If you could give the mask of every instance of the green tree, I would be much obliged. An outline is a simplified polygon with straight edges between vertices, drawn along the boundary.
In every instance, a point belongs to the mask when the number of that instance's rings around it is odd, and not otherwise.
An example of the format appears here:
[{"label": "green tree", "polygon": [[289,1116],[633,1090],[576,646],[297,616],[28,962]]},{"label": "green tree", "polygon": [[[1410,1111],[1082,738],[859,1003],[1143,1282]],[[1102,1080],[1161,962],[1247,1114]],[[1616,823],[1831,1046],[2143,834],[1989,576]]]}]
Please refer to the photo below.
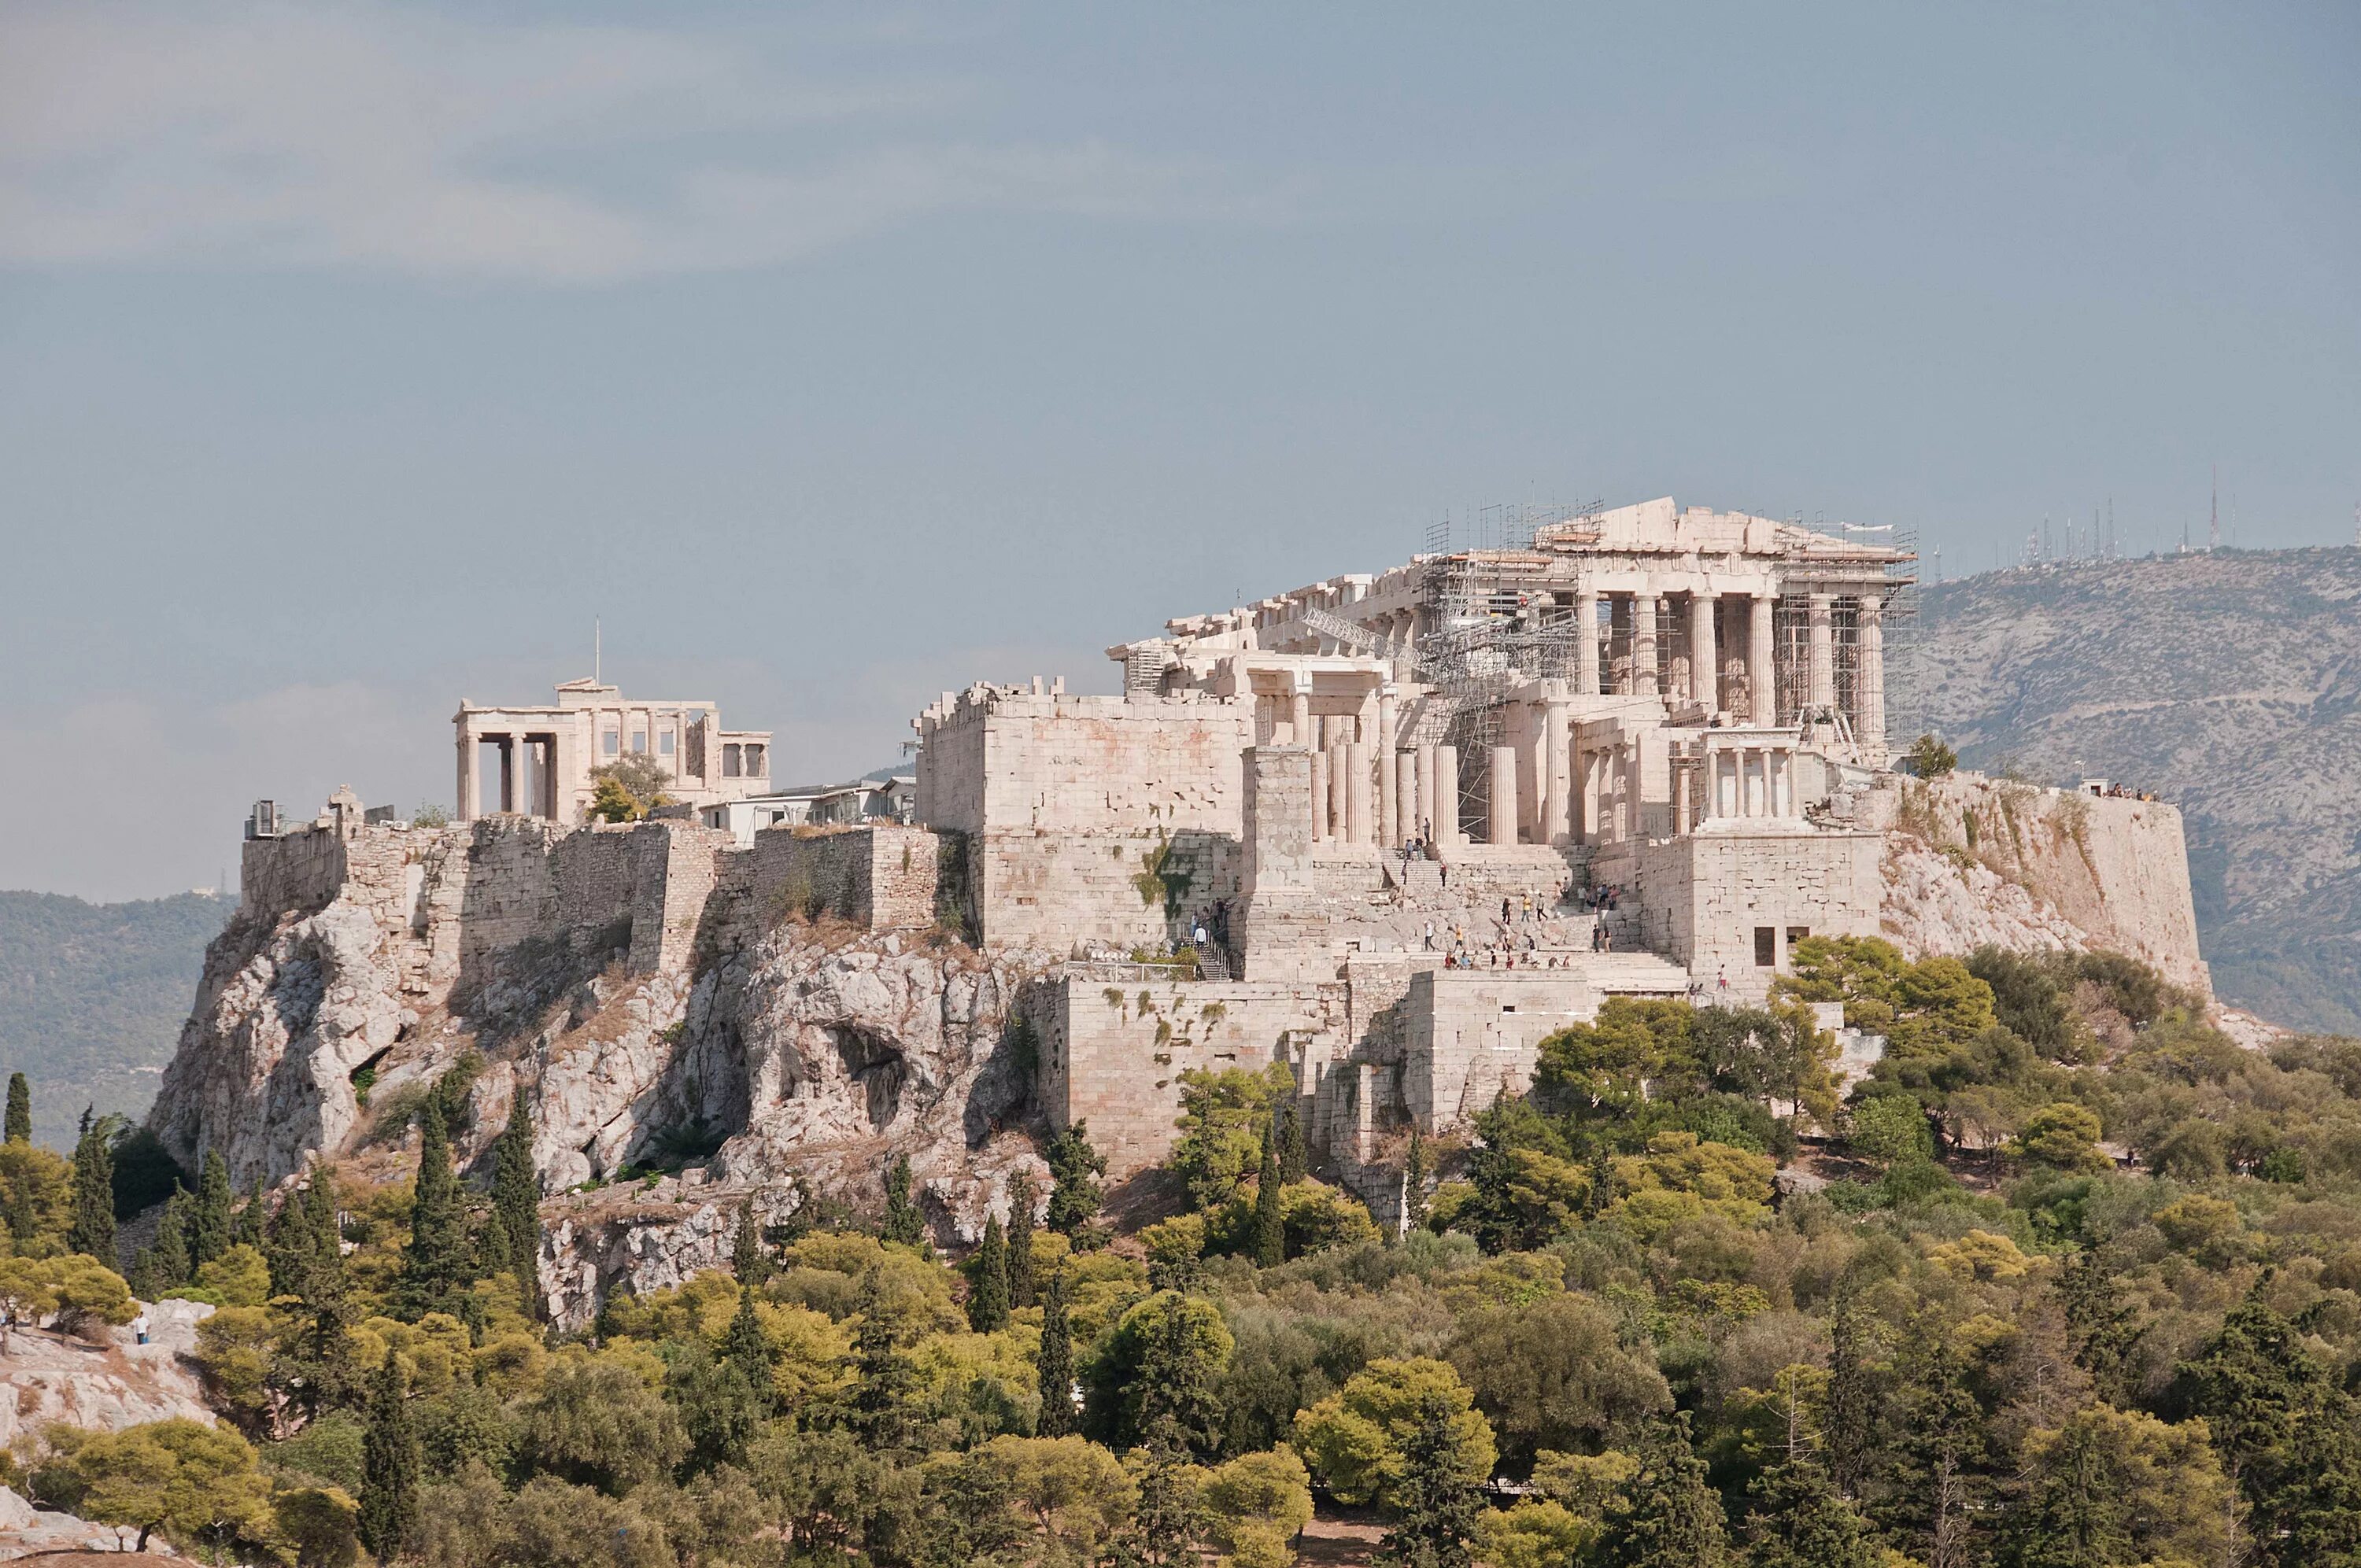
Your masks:
[{"label": "green tree", "polygon": [[2004,1559],[2015,1568],[2063,1568],[2167,1562],[2217,1563],[2230,1559],[2233,1488],[2222,1475],[2201,1422],[2171,1426],[2151,1416],[2093,1404],[2073,1413],[2059,1430],[2034,1432],[2026,1445],[2028,1494],[2014,1516]]},{"label": "green tree", "polygon": [[1931,780],[1945,777],[1956,769],[1958,758],[1955,750],[1943,742],[1930,731],[1917,737],[1904,754],[1911,773],[1920,780]]},{"label": "green tree", "polygon": [[200,1184],[190,1223],[189,1261],[192,1271],[220,1256],[232,1245],[234,1192],[225,1163],[217,1148],[208,1150],[203,1162]]},{"label": "green tree", "polygon": [[1074,1238],[1085,1232],[1094,1219],[1102,1203],[1099,1179],[1106,1173],[1106,1158],[1088,1141],[1086,1121],[1078,1119],[1051,1140],[1045,1154],[1053,1181],[1045,1218],[1049,1228]]},{"label": "green tree", "polygon": [[[1880,1519],[1915,1538],[1931,1568],[1960,1568],[1976,1558],[1971,1537],[1985,1514],[1989,1484],[1983,1412],[1971,1388],[1970,1364],[1945,1323],[1931,1311],[1921,1315],[1897,1363],[1897,1381],[1888,1430],[1894,1432]],[[1869,1377],[1858,1369],[1849,1381],[1865,1390],[1852,1404],[1861,1413],[1847,1418],[1846,1474],[1858,1485],[1871,1464]],[[1861,1334],[1849,1291],[1844,1297],[1854,1366],[1859,1368]]]},{"label": "green tree", "polygon": [[1034,1251],[1036,1188],[1029,1173],[1019,1170],[1009,1184],[1008,1268],[1008,1301],[1013,1309],[1030,1308],[1038,1304]]},{"label": "green tree", "polygon": [[890,1453],[911,1447],[914,1436],[912,1403],[919,1389],[919,1376],[904,1344],[915,1332],[909,1303],[898,1288],[889,1284],[884,1269],[873,1267],[863,1284],[858,1304],[853,1349],[854,1385],[851,1401],[851,1423],[875,1453]]},{"label": "green tree", "polygon": [[1294,1091],[1290,1069],[1281,1069],[1290,1074],[1290,1081],[1277,1097],[1278,1146],[1280,1184],[1290,1187],[1309,1175],[1310,1155],[1308,1142],[1300,1110],[1300,1097]]},{"label": "green tree", "polygon": [[768,1260],[763,1247],[760,1223],[755,1214],[752,1198],[749,1196],[741,1203],[733,1237],[731,1273],[742,1287],[759,1288],[768,1277]]},{"label": "green tree", "polygon": [[2008,1153],[2029,1162],[2067,1172],[2100,1172],[2112,1168],[2113,1160],[2096,1146],[2103,1128],[2099,1114],[2083,1105],[2062,1100],[2041,1107],[2026,1120],[2018,1136],[2008,1145]]},{"label": "green tree", "polygon": [[1471,1393],[1448,1364],[1429,1358],[1378,1359],[1350,1376],[1342,1388],[1296,1414],[1294,1424],[1295,1445],[1317,1477],[1341,1500],[1355,1504],[1372,1501],[1392,1508],[1410,1469],[1409,1444],[1431,1398],[1443,1399],[1452,1412],[1454,1437],[1445,1464],[1463,1483],[1480,1487],[1489,1477],[1498,1453],[1491,1430],[1484,1415],[1474,1408]]},{"label": "green tree", "polygon": [[773,1354],[756,1311],[757,1292],[752,1285],[740,1285],[737,1307],[724,1338],[721,1358],[739,1372],[760,1395],[765,1416],[769,1413],[773,1383]]},{"label": "green tree", "polygon": [[912,1197],[912,1173],[907,1156],[897,1156],[888,1171],[885,1185],[885,1209],[880,1234],[885,1241],[916,1246],[925,1239],[925,1227],[922,1215]]},{"label": "green tree", "polygon": [[1037,1431],[1042,1437],[1062,1437],[1073,1431],[1073,1358],[1066,1306],[1065,1277],[1062,1270],[1051,1275],[1042,1299],[1043,1321],[1037,1365],[1039,1405]]},{"label": "green tree", "polygon": [[1807,1458],[1775,1464],[1764,1472],[1753,1491],[1754,1510],[1749,1521],[1750,1568],[1880,1568],[1886,1556],[1854,1508],[1838,1495],[1829,1474]]},{"label": "green tree", "polygon": [[258,1253],[263,1252],[267,1245],[269,1212],[261,1175],[258,1170],[250,1178],[245,1200],[239,1208],[232,1234],[233,1245],[250,1245]]},{"label": "green tree", "polygon": [[635,1367],[611,1358],[553,1364],[539,1392],[523,1407],[523,1457],[533,1466],[575,1485],[589,1486],[616,1496],[670,1472],[688,1451],[688,1437],[675,1408],[643,1380]]},{"label": "green tree", "polygon": [[1276,1117],[1265,1123],[1254,1216],[1251,1246],[1252,1259],[1259,1267],[1275,1267],[1284,1260],[1284,1224],[1279,1165],[1277,1149]]},{"label": "green tree", "polygon": [[1180,1113],[1176,1123],[1180,1135],[1167,1163],[1187,1186],[1191,1201],[1200,1209],[1218,1205],[1235,1194],[1255,1168],[1265,1131],[1280,1101],[1292,1093],[1292,1073],[1281,1063],[1258,1071],[1238,1068],[1186,1069],[1179,1078]]},{"label": "green tree", "polygon": [[1468,1568],[1470,1545],[1485,1509],[1479,1483],[1468,1477],[1460,1461],[1462,1411],[1441,1391],[1422,1393],[1413,1408],[1411,1425],[1401,1442],[1401,1472],[1391,1488],[1395,1518],[1377,1554],[1377,1560],[1404,1568]]},{"label": "green tree", "polygon": [[108,1129],[93,1124],[82,1134],[73,1158],[74,1186],[73,1220],[67,1237],[68,1250],[93,1256],[111,1266],[118,1266],[113,1195],[114,1167]]},{"label": "green tree", "polygon": [[408,1404],[404,1376],[395,1354],[389,1350],[372,1382],[363,1448],[364,1475],[357,1524],[360,1540],[380,1560],[390,1560],[411,1537],[418,1522],[418,1490],[423,1459]]},{"label": "green tree", "polygon": [[993,1333],[1006,1326],[1009,1313],[1008,1248],[997,1215],[988,1216],[982,1242],[970,1264],[967,1310],[971,1325],[977,1332]]},{"label": "green tree", "polygon": [[2327,1368],[2311,1353],[2296,1327],[2260,1299],[2259,1287],[2226,1316],[2223,1327],[2194,1358],[2180,1367],[2194,1413],[2203,1417],[2224,1469],[2253,1509],[2253,1531],[2259,1541],[2275,1541],[2290,1526],[2285,1515],[2310,1497],[2320,1460],[2335,1456],[2336,1445],[2314,1439],[2314,1431],[2334,1424],[2321,1419],[2332,1410],[2334,1387]]},{"label": "green tree", "polygon": [[1717,1568],[1728,1560],[1722,1503],[1707,1483],[1706,1468],[1691,1446],[1687,1414],[1684,1412],[1657,1426],[1640,1453],[1641,1467],[1627,1487],[1624,1502],[1607,1530],[1605,1560],[1615,1568]]},{"label": "green tree", "polygon": [[1202,1453],[1211,1452],[1218,1443],[1223,1419],[1219,1387],[1235,1343],[1213,1303],[1167,1289],[1136,1304],[1104,1335],[1086,1372],[1087,1409],[1092,1435],[1120,1450],[1158,1436]]},{"label": "green tree", "polygon": [[273,1513],[279,1534],[293,1548],[296,1568],[348,1568],[357,1561],[358,1509],[351,1497],[341,1486],[300,1486],[282,1490],[273,1500]]},{"label": "green tree", "polygon": [[495,1168],[491,1191],[491,1209],[509,1253],[505,1265],[516,1273],[522,1286],[531,1294],[537,1286],[540,1235],[538,1177],[533,1164],[532,1124],[523,1086],[519,1082],[512,1091],[510,1117],[495,1146]]},{"label": "green tree", "polygon": [[1847,1143],[1855,1152],[1886,1168],[1909,1159],[1932,1157],[1933,1145],[1923,1106],[1915,1096],[1905,1093],[1878,1095],[1864,1102],[1852,1113]]},{"label": "green tree", "polygon": [[194,1274],[189,1252],[189,1235],[192,1201],[186,1190],[176,1183],[171,1198],[168,1200],[158,1226],[154,1242],[144,1255],[148,1272],[159,1294],[188,1284]]},{"label": "green tree", "polygon": [[137,1425],[89,1438],[71,1457],[71,1477],[81,1493],[75,1507],[84,1517],[138,1531],[138,1549],[145,1552],[151,1535],[159,1530],[181,1545],[206,1548],[216,1556],[225,1550],[264,1545],[270,1522],[270,1484],[259,1470],[254,1448],[236,1432],[182,1418]]},{"label": "green tree", "polygon": [[1543,1450],[1585,1451],[1611,1445],[1617,1434],[1672,1409],[1672,1395],[1652,1355],[1625,1348],[1617,1318],[1593,1296],[1556,1290],[1529,1300],[1465,1312],[1447,1353],[1504,1448],[1522,1462]]},{"label": "green tree", "polygon": [[419,1166],[398,1295],[402,1308],[412,1321],[429,1312],[456,1310],[472,1280],[473,1270],[466,1212],[451,1159],[445,1124],[440,1106],[430,1096],[420,1116],[422,1135]]},{"label": "green tree", "polygon": [[21,1070],[11,1073],[8,1082],[4,1140],[9,1143],[27,1144],[31,1143],[31,1098],[28,1079]]},{"label": "green tree", "polygon": [[1422,1134],[1414,1125],[1411,1131],[1404,1164],[1401,1234],[1406,1235],[1424,1227],[1428,1205],[1426,1185],[1430,1176],[1429,1159]]}]

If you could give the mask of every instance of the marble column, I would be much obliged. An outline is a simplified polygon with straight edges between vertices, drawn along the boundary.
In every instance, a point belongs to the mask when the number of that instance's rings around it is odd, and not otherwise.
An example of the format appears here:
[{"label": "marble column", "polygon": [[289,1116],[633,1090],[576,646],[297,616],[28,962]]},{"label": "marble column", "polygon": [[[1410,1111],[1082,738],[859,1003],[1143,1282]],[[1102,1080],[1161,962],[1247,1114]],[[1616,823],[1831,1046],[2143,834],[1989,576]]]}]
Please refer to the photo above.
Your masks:
[{"label": "marble column", "polygon": [[1690,783],[1693,770],[1681,765],[1676,758],[1673,770],[1673,837],[1686,837],[1689,831]]},{"label": "marble column", "polygon": [[1406,836],[1400,831],[1397,784],[1397,718],[1395,696],[1389,687],[1380,690],[1378,707],[1377,735],[1375,739],[1377,779],[1376,841],[1389,848],[1399,846]]},{"label": "marble column", "polygon": [[1832,597],[1825,593],[1812,593],[1807,599],[1809,647],[1808,702],[1816,706],[1830,706],[1835,700]]},{"label": "marble column", "polygon": [[1517,762],[1515,748],[1496,745],[1490,752],[1488,814],[1488,841],[1495,846],[1512,846],[1518,842],[1517,792]]},{"label": "marble column", "polygon": [[1577,695],[1595,696],[1600,693],[1600,665],[1598,614],[1598,599],[1595,591],[1587,588],[1577,591],[1576,603],[1576,691]]},{"label": "marble column", "polygon": [[1430,814],[1438,843],[1446,846],[1455,846],[1462,842],[1459,828],[1457,762],[1455,746],[1439,745],[1433,748],[1434,795]]},{"label": "marble column", "polygon": [[[1340,738],[1328,746],[1329,768],[1329,837],[1338,841],[1349,841],[1351,777],[1348,765],[1348,744]],[[1332,729],[1341,729],[1341,726],[1332,726]]]},{"label": "marble column", "polygon": [[1703,706],[1708,716],[1720,708],[1716,624],[1719,599],[1711,589],[1697,591],[1691,599],[1691,648],[1692,697]]},{"label": "marble column", "polygon": [[1543,809],[1541,841],[1547,844],[1558,844],[1570,834],[1568,806],[1570,791],[1568,708],[1564,702],[1553,701],[1545,706],[1541,757],[1540,784]]},{"label": "marble column", "polygon": [[1417,794],[1418,757],[1414,751],[1404,749],[1394,752],[1391,772],[1394,783],[1396,836],[1389,841],[1391,847],[1400,848],[1415,835],[1420,811]]},{"label": "marble column", "polygon": [[1290,713],[1290,740],[1293,745],[1308,748],[1316,748],[1310,711],[1310,688],[1308,685],[1299,685],[1291,694]]},{"label": "marble column", "polygon": [[1758,727],[1776,725],[1778,715],[1773,631],[1773,608],[1775,600],[1767,594],[1758,593],[1751,599],[1749,633],[1748,673],[1752,723]]},{"label": "marble column", "polygon": [[1428,743],[1417,747],[1415,767],[1416,815],[1412,820],[1421,836],[1440,831],[1437,801],[1438,779],[1435,744]]},{"label": "marble column", "polygon": [[1328,782],[1328,754],[1323,749],[1312,748],[1310,753],[1310,782],[1311,837],[1314,843],[1326,841],[1329,801]]},{"label": "marble column", "polygon": [[1644,592],[1635,596],[1632,601],[1632,634],[1631,642],[1633,672],[1631,689],[1635,695],[1654,696],[1659,694],[1658,640],[1659,598],[1652,592]]},{"label": "marble column", "polygon": [[1883,658],[1882,598],[1865,595],[1859,600],[1859,640],[1854,686],[1855,707],[1853,724],[1856,739],[1870,764],[1882,765],[1888,757]]}]

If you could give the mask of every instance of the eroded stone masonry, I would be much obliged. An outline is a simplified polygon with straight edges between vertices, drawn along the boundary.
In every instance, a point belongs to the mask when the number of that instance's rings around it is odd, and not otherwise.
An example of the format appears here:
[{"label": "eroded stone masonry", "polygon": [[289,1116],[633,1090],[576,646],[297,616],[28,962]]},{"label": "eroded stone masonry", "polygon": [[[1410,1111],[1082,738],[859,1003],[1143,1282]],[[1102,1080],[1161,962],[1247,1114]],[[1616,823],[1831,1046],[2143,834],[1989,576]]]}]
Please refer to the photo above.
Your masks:
[{"label": "eroded stone masonry", "polygon": [[[553,1233],[552,1302],[577,1315],[611,1277],[659,1283],[722,1234],[696,1180],[779,1191],[791,1167],[858,1187],[893,1149],[912,1154],[943,1229],[971,1234],[1038,1128],[1084,1120],[1121,1177],[1170,1149],[1180,1073],[1192,1067],[1290,1068],[1322,1168],[1389,1214],[1404,1132],[1446,1133],[1531,1073],[1540,1039],[1618,995],[1759,999],[1805,935],[1894,935],[1924,951],[2001,942],[2124,948],[2202,987],[2178,811],[2165,804],[1955,781],[1931,791],[1888,771],[1883,624],[1911,578],[1906,553],[1781,521],[1656,502],[1554,521],[1522,548],[1430,554],[1377,576],[1344,576],[1116,646],[1120,695],[1076,695],[1043,680],[947,692],[917,717],[914,819],[756,831],[752,846],[691,819],[585,826],[589,766],[631,750],[676,762],[691,806],[767,788],[768,734],[722,730],[710,703],[633,707],[593,682],[562,687],[556,707],[460,709],[461,821],[415,827],[342,795],[312,826],[248,841],[241,914],[217,947],[153,1122],[184,1158],[212,1145],[275,1180],[366,1139],[355,1074],[385,1091],[475,1049],[491,1064],[470,1096],[478,1147],[519,1091],[533,1094],[544,1182],[554,1194],[688,1143],[705,1162],[664,1189],[680,1212],[594,1227],[588,1209]],[[1939,825],[1991,815],[2015,861],[1964,855]]]}]

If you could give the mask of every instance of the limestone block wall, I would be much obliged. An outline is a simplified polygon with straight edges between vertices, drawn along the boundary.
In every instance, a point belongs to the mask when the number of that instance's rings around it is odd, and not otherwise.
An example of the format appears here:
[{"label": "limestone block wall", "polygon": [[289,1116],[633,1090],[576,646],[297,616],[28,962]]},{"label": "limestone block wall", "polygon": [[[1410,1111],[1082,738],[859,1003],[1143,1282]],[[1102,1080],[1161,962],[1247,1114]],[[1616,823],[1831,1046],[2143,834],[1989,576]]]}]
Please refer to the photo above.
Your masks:
[{"label": "limestone block wall", "polygon": [[2173,982],[2210,995],[2210,976],[2200,954],[2181,812],[2168,802],[2103,797],[1961,772],[1927,783],[1894,778],[1865,798],[1861,808],[1866,824],[1920,839],[1938,850],[1963,854],[2022,886],[2082,933],[2091,946],[2122,952],[2151,964]]},{"label": "limestone block wall", "polygon": [[1037,946],[1065,951],[1079,940],[1154,948],[1187,933],[1191,921],[1220,902],[1237,900],[1243,867],[1236,837],[1185,829],[1167,834],[1154,831],[1105,832],[994,831],[977,836],[973,863],[982,939],[991,946]]},{"label": "limestone block wall", "polygon": [[1567,851],[1539,845],[1502,846],[1470,844],[1445,849],[1443,884],[1447,891],[1491,899],[1505,895],[1513,898],[1528,895],[1554,904],[1572,878],[1574,863]]},{"label": "limestone block wall", "polygon": [[[1877,934],[1882,890],[1879,834],[1866,832],[1827,831],[1773,835],[1698,834],[1638,845],[1634,856],[1647,944],[1685,966],[1712,988],[1725,973],[1733,992],[1749,998],[1766,992],[1772,974],[1786,969],[1791,930],[1817,936],[1872,936]],[[1755,962],[1756,928],[1773,928],[1774,965],[1760,969]]]},{"label": "limestone block wall", "polygon": [[1092,1143],[1108,1157],[1110,1177],[1119,1179],[1165,1157],[1177,1139],[1180,1075],[1190,1069],[1266,1069],[1275,1061],[1301,1059],[1309,1037],[1332,1036],[1342,1005],[1342,987],[1185,981],[1164,978],[1141,966],[1076,966],[1041,986],[1033,1003],[1040,1044],[1038,1079],[1040,1102],[1053,1129],[1086,1120]]},{"label": "limestone block wall", "polygon": [[744,888],[744,913],[731,919],[750,921],[756,929],[787,912],[823,913],[875,930],[922,927],[935,923],[941,841],[931,829],[897,824],[873,823],[836,828],[772,828],[756,833],[753,847],[721,857],[723,881]]},{"label": "limestone block wall", "polygon": [[1049,832],[1206,832],[1238,837],[1244,792],[1243,752],[1254,742],[1252,708],[1235,700],[1036,694],[981,687],[959,697],[954,713],[922,720],[919,764],[919,817],[928,826],[968,832],[1024,828]]},{"label": "limestone block wall", "polygon": [[1601,999],[1598,991],[1574,973],[1542,971],[1447,970],[1432,969],[1413,974],[1402,1007],[1406,1036],[1400,1079],[1401,1108],[1412,1124],[1427,1134],[1457,1128],[1502,1092],[1520,1093],[1530,1087],[1541,1040],[1561,1029],[1595,1019]]}]

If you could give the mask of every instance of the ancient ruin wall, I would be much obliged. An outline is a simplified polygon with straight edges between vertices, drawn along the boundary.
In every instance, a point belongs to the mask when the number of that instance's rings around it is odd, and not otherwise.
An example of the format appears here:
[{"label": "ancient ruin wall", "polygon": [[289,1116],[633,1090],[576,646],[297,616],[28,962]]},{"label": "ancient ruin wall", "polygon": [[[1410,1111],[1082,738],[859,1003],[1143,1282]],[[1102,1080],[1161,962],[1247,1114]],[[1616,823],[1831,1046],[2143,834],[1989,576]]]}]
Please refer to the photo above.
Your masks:
[{"label": "ancient ruin wall", "polygon": [[[1649,945],[1688,968],[1710,985],[1726,974],[1733,989],[1751,996],[1764,992],[1771,970],[1757,968],[1754,938],[1758,927],[1773,929],[1775,967],[1784,969],[1791,929],[1820,936],[1869,936],[1877,934],[1881,893],[1877,834],[1815,832],[1791,835],[1723,835],[1701,833],[1641,846],[1640,883],[1647,891],[1644,936]],[[1600,872],[1609,880],[1620,880],[1610,865]]]}]

